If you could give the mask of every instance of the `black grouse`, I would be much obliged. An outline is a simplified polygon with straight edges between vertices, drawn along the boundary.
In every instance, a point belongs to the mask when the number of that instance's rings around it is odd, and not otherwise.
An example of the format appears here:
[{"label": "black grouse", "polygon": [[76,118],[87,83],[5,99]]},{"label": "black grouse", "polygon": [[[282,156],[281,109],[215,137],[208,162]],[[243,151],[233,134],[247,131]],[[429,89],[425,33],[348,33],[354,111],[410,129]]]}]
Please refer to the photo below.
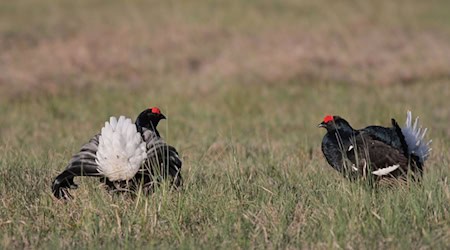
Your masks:
[{"label": "black grouse", "polygon": [[427,129],[422,129],[419,124],[418,117],[412,125],[411,112],[408,112],[405,125],[402,129],[394,119],[392,119],[392,127],[371,126],[358,130],[353,129],[349,123],[344,119],[338,116],[326,116],[323,121],[319,126],[325,128],[327,131],[322,141],[322,151],[328,163],[335,169],[351,179],[362,177],[379,179],[390,178],[400,178],[404,179],[409,172],[414,177],[418,177],[422,176],[423,166],[431,151],[430,145],[431,141],[425,143],[424,139]]},{"label": "black grouse", "polygon": [[178,187],[182,184],[181,170],[182,162],[175,148],[166,144],[160,136],[157,127],[159,121],[166,118],[157,107],[152,107],[141,112],[134,123],[122,116],[118,119],[112,116],[109,122],[106,122],[100,133],[94,136],[89,142],[82,146],[80,151],[72,157],[64,171],[55,178],[52,184],[52,192],[57,199],[65,199],[72,198],[67,189],[74,189],[78,187],[74,182],[74,176],[86,176],[99,177],[110,191],[136,191],[140,186],[145,193],[150,193],[158,182],[163,178],[170,177],[174,186]]}]

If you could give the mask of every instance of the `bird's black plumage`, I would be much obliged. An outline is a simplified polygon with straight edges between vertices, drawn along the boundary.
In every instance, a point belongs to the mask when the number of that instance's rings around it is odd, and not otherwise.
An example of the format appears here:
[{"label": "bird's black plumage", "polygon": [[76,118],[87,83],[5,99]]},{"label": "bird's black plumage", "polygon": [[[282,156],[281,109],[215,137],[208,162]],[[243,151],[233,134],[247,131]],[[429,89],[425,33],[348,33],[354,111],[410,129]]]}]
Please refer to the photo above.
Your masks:
[{"label": "bird's black plumage", "polygon": [[391,119],[392,127],[385,127],[372,125],[367,127],[360,130],[359,131],[370,135],[376,139],[385,143],[393,147],[403,151],[406,155],[407,151],[407,146],[404,137],[398,124],[395,119]]},{"label": "bird's black plumage", "polygon": [[111,181],[98,171],[98,165],[96,161],[96,153],[98,149],[100,134],[95,135],[90,141],[82,146],[80,151],[72,157],[64,171],[55,178],[52,184],[52,191],[55,197],[59,199],[71,197],[67,189],[74,189],[78,187],[74,182],[74,177],[81,176],[86,176],[99,177],[101,181],[105,183],[110,191],[136,191],[141,185],[144,192],[148,193],[152,191],[154,186],[162,179],[169,177],[173,179],[173,184],[178,187],[182,184],[181,170],[182,162],[175,148],[167,144],[161,137],[156,127],[161,119],[165,119],[165,116],[156,108],[144,110],[138,117],[135,122],[137,129],[141,134],[147,148],[147,157],[134,177],[128,181]]},{"label": "bird's black plumage", "polygon": [[410,169],[421,174],[422,167],[420,163],[415,161],[412,156],[408,153],[408,148],[401,130],[396,121],[392,118],[392,127],[371,126],[358,130],[353,129],[346,120],[338,116],[327,116],[319,126],[324,127],[327,131],[322,141],[322,151],[328,163],[335,169],[348,177],[359,177],[363,176],[368,177],[399,177],[404,176]]},{"label": "bird's black plumage", "polygon": [[358,131],[358,132],[369,135],[376,140],[380,141],[388,145],[393,147],[403,153],[410,161],[410,166],[418,169],[414,169],[415,172],[419,172],[421,174],[423,170],[423,165],[418,156],[409,153],[407,144],[404,136],[402,130],[398,124],[395,119],[391,119],[392,127],[373,126],[369,126]]},{"label": "bird's black plumage", "polygon": [[135,123],[138,131],[143,135],[143,128],[145,128],[156,133],[157,136],[160,137],[159,131],[157,130],[157,126],[162,119],[166,119],[166,117],[162,114],[158,108],[150,108],[152,109],[147,109],[141,112],[136,119]]},{"label": "bird's black plumage", "polygon": [[332,122],[322,122],[319,126],[323,127],[327,129],[327,133],[324,137],[322,141],[322,151],[328,163],[335,169],[340,172],[344,172],[345,149],[350,146],[350,138],[354,137],[356,132],[350,125],[347,121],[337,116],[336,116]]}]

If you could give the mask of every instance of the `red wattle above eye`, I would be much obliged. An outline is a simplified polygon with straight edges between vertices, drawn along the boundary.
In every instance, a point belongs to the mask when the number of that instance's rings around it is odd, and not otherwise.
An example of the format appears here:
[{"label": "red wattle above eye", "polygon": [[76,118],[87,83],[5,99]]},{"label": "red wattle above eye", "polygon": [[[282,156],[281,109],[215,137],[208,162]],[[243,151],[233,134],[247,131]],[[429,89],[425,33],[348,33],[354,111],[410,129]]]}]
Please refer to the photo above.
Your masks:
[{"label": "red wattle above eye", "polygon": [[334,120],[333,116],[328,115],[324,118],[323,122],[326,123],[327,123]]},{"label": "red wattle above eye", "polygon": [[152,109],[151,107],[151,112],[155,114],[161,114],[161,112],[159,108],[155,107],[153,107]]}]

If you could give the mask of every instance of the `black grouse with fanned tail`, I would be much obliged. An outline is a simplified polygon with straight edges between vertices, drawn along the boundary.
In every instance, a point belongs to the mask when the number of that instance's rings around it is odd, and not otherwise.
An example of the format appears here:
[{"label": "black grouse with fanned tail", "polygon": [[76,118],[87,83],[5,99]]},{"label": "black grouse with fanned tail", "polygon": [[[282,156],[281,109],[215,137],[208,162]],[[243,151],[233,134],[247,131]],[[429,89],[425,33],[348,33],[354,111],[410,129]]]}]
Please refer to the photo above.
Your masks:
[{"label": "black grouse with fanned tail", "polygon": [[71,197],[69,190],[79,187],[74,183],[74,177],[81,176],[98,177],[107,187],[111,191],[137,191],[141,186],[144,193],[151,193],[155,185],[162,179],[171,178],[173,185],[179,187],[182,183],[181,171],[182,163],[178,153],[174,147],[170,146],[161,138],[157,128],[159,121],[166,118],[157,107],[144,110],[139,116],[134,125],[122,117],[118,120],[112,117],[110,123],[106,123],[101,133],[94,136],[89,142],[82,146],[81,150],[72,157],[64,171],[55,178],[52,184],[52,191],[55,197],[59,199],[63,198],[67,199]]},{"label": "black grouse with fanned tail", "polygon": [[418,177],[422,176],[424,163],[431,151],[430,145],[431,141],[425,143],[424,139],[427,129],[422,130],[419,124],[418,118],[412,125],[411,112],[408,112],[405,125],[402,129],[394,119],[392,119],[392,127],[371,126],[358,130],[353,129],[349,123],[344,119],[338,116],[326,116],[323,121],[319,126],[327,130],[322,142],[322,151],[327,161],[333,168],[342,173],[347,177],[354,179],[361,177],[373,177],[377,179],[392,178],[405,178],[409,172],[414,177]]}]

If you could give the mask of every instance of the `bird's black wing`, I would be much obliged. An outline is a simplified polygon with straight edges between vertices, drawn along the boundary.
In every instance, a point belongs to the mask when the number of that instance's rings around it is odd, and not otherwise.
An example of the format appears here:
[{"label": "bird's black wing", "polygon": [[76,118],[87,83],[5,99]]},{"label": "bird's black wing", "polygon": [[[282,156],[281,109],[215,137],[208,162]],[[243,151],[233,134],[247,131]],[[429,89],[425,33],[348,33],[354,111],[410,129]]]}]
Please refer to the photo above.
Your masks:
[{"label": "bird's black wing", "polygon": [[98,165],[96,162],[96,154],[98,147],[100,134],[97,134],[87,143],[82,146],[80,151],[72,157],[67,166],[65,170],[55,178],[52,184],[52,191],[55,197],[59,199],[64,198],[70,198],[70,195],[67,189],[74,189],[78,187],[74,182],[74,177],[79,176],[101,176],[97,169]]},{"label": "bird's black wing", "polygon": [[407,171],[408,167],[408,158],[399,149],[374,138],[366,134],[360,134],[355,139],[351,149],[347,153],[347,158],[356,166],[355,171],[357,171],[361,174],[374,174],[380,176],[391,176],[398,177]]},{"label": "bird's black wing", "polygon": [[365,128],[358,131],[361,133],[371,135],[372,138],[376,139],[396,148],[401,149],[402,145],[401,140],[397,132],[395,127],[387,128],[388,127],[376,126],[369,126]]},{"label": "bird's black wing", "polygon": [[391,146],[397,149],[402,151],[406,155],[408,155],[408,147],[401,129],[395,119],[391,119],[392,127],[373,126],[369,126],[363,129],[359,130],[360,133],[369,135],[373,138]]},{"label": "bird's black wing", "polygon": [[178,188],[182,183],[181,170],[182,162],[176,149],[168,144],[154,132],[146,129],[143,134],[147,145],[147,158],[136,175],[134,179],[139,185],[141,182],[144,188],[149,191],[152,189],[154,184],[165,178],[172,178],[173,184]]}]

